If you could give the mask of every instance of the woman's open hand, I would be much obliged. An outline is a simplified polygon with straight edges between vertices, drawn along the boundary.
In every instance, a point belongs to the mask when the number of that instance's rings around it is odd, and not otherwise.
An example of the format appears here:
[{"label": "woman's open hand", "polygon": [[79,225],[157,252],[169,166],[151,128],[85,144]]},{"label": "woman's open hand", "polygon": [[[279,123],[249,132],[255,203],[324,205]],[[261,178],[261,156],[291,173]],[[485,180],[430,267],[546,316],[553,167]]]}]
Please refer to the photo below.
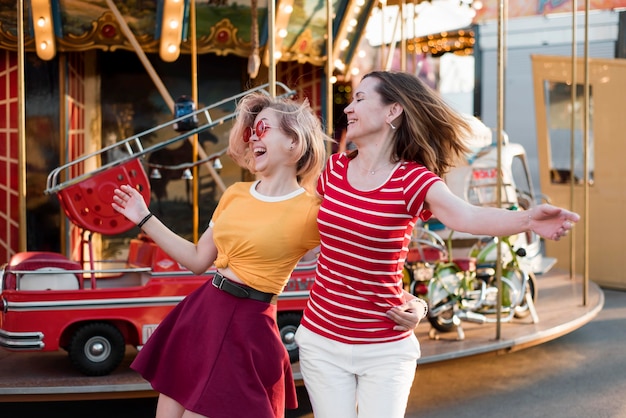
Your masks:
[{"label": "woman's open hand", "polygon": [[567,235],[569,230],[573,228],[574,224],[580,220],[580,216],[573,212],[547,204],[543,204],[535,207],[527,212],[529,217],[529,229],[546,239],[558,240]]},{"label": "woman's open hand", "polygon": [[112,205],[113,209],[122,214],[133,223],[137,224],[149,214],[150,212],[141,194],[135,189],[129,185],[123,185],[114,190],[113,202]]}]

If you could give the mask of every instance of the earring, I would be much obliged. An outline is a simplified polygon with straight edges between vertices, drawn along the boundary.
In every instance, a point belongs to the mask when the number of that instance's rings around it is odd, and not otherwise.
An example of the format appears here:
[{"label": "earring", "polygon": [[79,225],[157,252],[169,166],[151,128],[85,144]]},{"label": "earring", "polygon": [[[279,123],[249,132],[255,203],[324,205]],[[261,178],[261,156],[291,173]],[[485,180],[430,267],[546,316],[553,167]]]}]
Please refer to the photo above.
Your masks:
[{"label": "earring", "polygon": [[392,130],[394,130],[397,128],[390,122],[388,122],[388,123]]}]

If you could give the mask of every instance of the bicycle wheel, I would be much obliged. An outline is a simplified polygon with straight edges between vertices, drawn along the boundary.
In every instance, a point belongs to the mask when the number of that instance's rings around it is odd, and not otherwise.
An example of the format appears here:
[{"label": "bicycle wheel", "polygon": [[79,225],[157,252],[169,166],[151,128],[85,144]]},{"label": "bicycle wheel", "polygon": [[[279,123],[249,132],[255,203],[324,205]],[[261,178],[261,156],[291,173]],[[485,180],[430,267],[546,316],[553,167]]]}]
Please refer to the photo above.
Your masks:
[{"label": "bicycle wheel", "polygon": [[[538,291],[536,283],[536,279],[535,274],[531,272],[527,274],[529,275],[526,285],[525,291],[525,295],[529,293],[534,304],[538,300]],[[527,317],[530,313],[530,309],[525,296],[519,305],[515,307],[514,314],[515,318],[521,319]]]},{"label": "bicycle wheel", "polygon": [[455,331],[459,322],[455,312],[457,303],[458,303],[456,294],[459,290],[459,285],[460,279],[457,274],[458,269],[451,267],[447,267],[438,270],[435,277],[429,282],[428,291],[429,310],[427,318],[432,326],[440,332],[451,332]]}]

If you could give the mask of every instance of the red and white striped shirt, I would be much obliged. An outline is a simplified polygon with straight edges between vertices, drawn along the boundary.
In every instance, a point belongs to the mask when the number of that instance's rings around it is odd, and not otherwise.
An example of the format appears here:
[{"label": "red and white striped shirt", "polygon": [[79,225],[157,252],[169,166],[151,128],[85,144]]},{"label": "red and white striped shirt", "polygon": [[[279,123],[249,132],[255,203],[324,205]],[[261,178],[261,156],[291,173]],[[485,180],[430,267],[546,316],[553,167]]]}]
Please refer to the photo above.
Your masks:
[{"label": "red and white striped shirt", "polygon": [[393,330],[395,323],[385,317],[386,310],[403,303],[402,273],[412,232],[419,215],[425,221],[431,214],[423,209],[428,188],[441,179],[423,166],[412,162],[403,162],[396,166],[388,179],[380,188],[369,191],[362,191],[352,188],[347,179],[348,157],[344,153],[331,156],[318,183],[318,193],[324,197],[318,216],[321,247],[315,281],[301,324],[310,330],[331,339],[348,344],[363,344],[395,341],[409,336],[412,331],[399,332]]}]

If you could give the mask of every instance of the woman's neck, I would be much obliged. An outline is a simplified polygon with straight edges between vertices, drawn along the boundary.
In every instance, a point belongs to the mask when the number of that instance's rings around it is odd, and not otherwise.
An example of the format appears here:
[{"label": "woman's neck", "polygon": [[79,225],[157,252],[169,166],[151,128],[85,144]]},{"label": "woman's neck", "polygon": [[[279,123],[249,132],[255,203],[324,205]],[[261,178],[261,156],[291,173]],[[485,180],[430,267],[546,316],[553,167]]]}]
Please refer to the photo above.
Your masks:
[{"label": "woman's neck", "polygon": [[354,159],[354,161],[361,171],[370,174],[374,174],[386,168],[393,166],[395,163],[392,159],[391,154],[391,150],[384,142],[379,144],[368,144],[364,146],[357,146],[358,151]]},{"label": "woman's neck", "polygon": [[301,187],[298,183],[296,178],[293,178],[259,177],[259,181],[256,187],[256,191],[261,194],[267,196],[283,196],[291,193],[297,190]]}]

